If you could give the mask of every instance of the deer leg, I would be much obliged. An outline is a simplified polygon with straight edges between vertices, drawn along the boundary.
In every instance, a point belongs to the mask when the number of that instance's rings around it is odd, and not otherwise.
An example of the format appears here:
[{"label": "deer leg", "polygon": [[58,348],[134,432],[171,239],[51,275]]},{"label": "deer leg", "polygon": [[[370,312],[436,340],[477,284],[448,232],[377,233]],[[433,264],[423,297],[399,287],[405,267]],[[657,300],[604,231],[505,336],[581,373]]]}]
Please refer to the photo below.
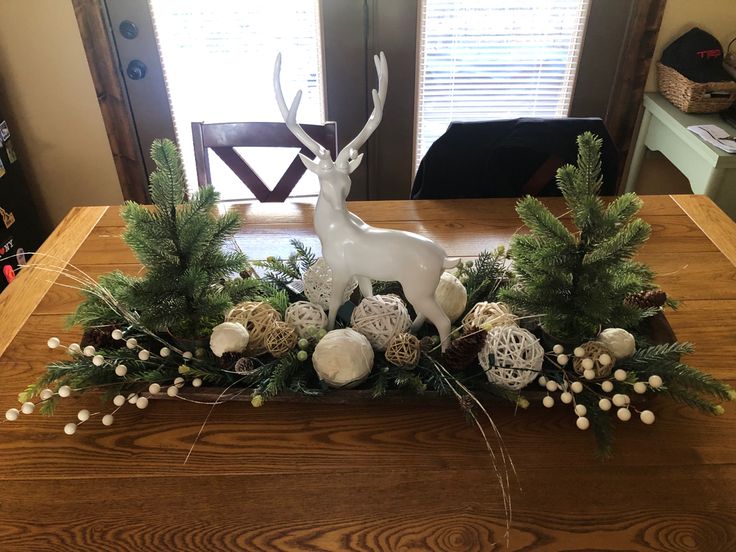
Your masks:
[{"label": "deer leg", "polygon": [[422,314],[418,312],[410,330],[415,333],[423,326],[426,321],[426,317]]},{"label": "deer leg", "polygon": [[328,330],[334,329],[337,313],[339,308],[342,304],[342,300],[344,295],[345,289],[349,281],[349,278],[335,278],[335,271],[333,271],[333,275],[332,288],[328,304],[329,309],[328,316]]},{"label": "deer leg", "polygon": [[372,284],[371,279],[363,276],[358,277],[359,288],[361,293],[363,297],[373,297]]},{"label": "deer leg", "polygon": [[411,302],[418,314],[417,318],[424,316],[434,324],[438,331],[441,343],[441,349],[443,353],[449,344],[449,337],[451,325],[450,321],[436,301],[433,295],[416,298],[407,296],[407,299]]}]

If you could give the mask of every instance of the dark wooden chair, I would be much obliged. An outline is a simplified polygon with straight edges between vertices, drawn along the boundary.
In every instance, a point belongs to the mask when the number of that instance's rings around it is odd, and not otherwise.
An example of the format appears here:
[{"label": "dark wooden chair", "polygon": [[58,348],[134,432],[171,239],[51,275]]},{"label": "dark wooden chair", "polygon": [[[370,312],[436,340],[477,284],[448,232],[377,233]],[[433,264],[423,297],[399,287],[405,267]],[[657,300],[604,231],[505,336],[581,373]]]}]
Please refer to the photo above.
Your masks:
[{"label": "dark wooden chair", "polygon": [[[306,171],[305,167],[297,154],[274,188],[270,190],[242,157],[235,151],[234,147],[288,147],[299,148],[299,152],[313,159],[313,154],[291,133],[283,122],[243,122],[206,124],[202,122],[192,122],[192,130],[198,183],[200,187],[211,184],[211,177],[208,150],[212,150],[238,177],[260,202],[284,202]],[[323,125],[301,125],[308,134],[334,155],[337,150],[337,131],[335,122],[327,122]]]}]

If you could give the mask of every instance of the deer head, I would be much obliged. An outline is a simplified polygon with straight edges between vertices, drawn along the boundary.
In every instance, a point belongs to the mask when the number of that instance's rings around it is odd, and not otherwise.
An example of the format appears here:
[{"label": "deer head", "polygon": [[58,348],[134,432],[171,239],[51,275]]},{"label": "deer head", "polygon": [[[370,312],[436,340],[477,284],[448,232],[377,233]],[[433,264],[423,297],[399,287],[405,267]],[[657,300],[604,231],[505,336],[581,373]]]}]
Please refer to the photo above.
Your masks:
[{"label": "deer head", "polygon": [[379,125],[382,117],[384,103],[386,98],[388,81],[388,73],[385,55],[382,51],[379,56],[373,56],[378,76],[378,90],[372,90],[374,108],[364,127],[353,140],[342,149],[333,162],[330,152],[309,136],[295,120],[302,94],[301,89],[297,92],[291,106],[287,107],[281,88],[280,80],[281,54],[277,55],[274,71],[274,88],[279,109],[287,126],[297,139],[317,157],[316,162],[299,153],[300,158],[308,170],[318,175],[323,192],[331,192],[324,189],[327,185],[344,200],[350,188],[350,180],[348,175],[358,167],[363,157],[359,150]]}]

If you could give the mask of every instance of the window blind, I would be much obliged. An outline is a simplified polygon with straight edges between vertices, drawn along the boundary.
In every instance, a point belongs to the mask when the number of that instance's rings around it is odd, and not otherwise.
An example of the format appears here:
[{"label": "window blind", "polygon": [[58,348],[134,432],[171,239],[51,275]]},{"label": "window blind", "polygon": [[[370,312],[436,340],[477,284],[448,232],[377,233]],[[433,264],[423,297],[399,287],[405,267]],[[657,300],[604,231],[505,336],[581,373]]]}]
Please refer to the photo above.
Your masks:
[{"label": "window blind", "polygon": [[532,116],[545,117],[564,116],[568,113],[590,0],[434,0],[422,0],[420,7],[416,120],[415,168],[432,144],[453,121],[474,121]]},{"label": "window blind", "polygon": [[[281,83],[288,104],[298,89],[304,90],[298,116],[301,123],[324,124],[324,94],[319,0],[271,0],[264,2],[233,0],[149,0],[177,137],[182,150],[189,188],[197,187],[190,122],[282,121],[275,99],[272,82],[274,64],[277,53],[282,52]],[[295,151],[266,148],[241,148],[240,152],[271,189],[291,161]],[[216,155],[210,155],[212,180],[223,200],[250,199],[252,194]],[[318,182],[308,172],[291,195],[310,195],[318,192]]]}]

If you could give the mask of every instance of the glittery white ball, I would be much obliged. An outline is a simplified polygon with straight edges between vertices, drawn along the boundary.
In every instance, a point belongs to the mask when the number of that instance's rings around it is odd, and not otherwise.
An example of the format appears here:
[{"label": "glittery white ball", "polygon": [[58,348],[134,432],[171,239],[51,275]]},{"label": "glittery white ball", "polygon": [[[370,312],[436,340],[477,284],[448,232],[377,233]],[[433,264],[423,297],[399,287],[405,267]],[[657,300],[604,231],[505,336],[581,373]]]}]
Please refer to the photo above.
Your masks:
[{"label": "glittery white ball", "polygon": [[73,354],[81,354],[82,352],[80,345],[77,343],[73,343],[68,346],[68,352],[69,352]]},{"label": "glittery white ball", "polygon": [[645,410],[640,413],[640,419],[644,424],[649,425],[653,424],[655,421],[655,417],[654,413],[648,410]]},{"label": "glittery white ball", "polygon": [[231,352],[236,353],[245,351],[250,339],[250,334],[243,324],[239,322],[223,322],[213,328],[210,338],[210,348],[217,357],[222,357],[223,354]]},{"label": "glittery white ball", "polygon": [[197,388],[202,386],[203,382],[204,381],[200,378],[194,378],[191,383],[193,387]]},{"label": "glittery white ball", "polygon": [[564,352],[564,348],[561,344],[557,344],[553,346],[553,352],[558,355],[563,353]]},{"label": "glittery white ball", "polygon": [[137,346],[137,340],[134,338],[130,338],[126,340],[126,347],[130,349],[135,349]]},{"label": "glittery white ball", "polygon": [[648,383],[652,388],[656,389],[660,388],[663,384],[663,382],[662,378],[658,375],[651,375],[648,379]]},{"label": "glittery white ball", "polygon": [[622,421],[629,421],[631,418],[631,412],[626,408],[619,408],[617,411],[617,417]]},{"label": "glittery white ball", "polygon": [[103,425],[108,426],[112,425],[114,420],[114,419],[112,414],[107,414],[102,417],[101,421]]},{"label": "glittery white ball", "polygon": [[33,413],[35,409],[35,405],[33,402],[27,401],[22,404],[21,408],[21,412],[24,414],[28,415]]},{"label": "glittery white ball", "polygon": [[577,418],[576,422],[576,426],[581,430],[586,430],[590,427],[590,423],[588,419],[586,417],[582,416]]},{"label": "glittery white ball", "polygon": [[173,386],[168,387],[167,390],[167,395],[170,397],[176,397],[178,394],[178,389],[177,387],[172,385]]},{"label": "glittery white ball", "polygon": [[[332,270],[323,258],[319,258],[310,268],[305,271],[303,275],[304,293],[309,301],[322,307],[323,309],[328,310],[329,306],[329,300],[332,290]],[[350,297],[358,284],[356,279],[352,278],[344,291],[342,298],[342,303],[346,302]]]},{"label": "glittery white ball", "polygon": [[77,416],[80,422],[84,422],[90,419],[90,413],[88,409],[83,409],[78,412]]},{"label": "glittery white ball", "polygon": [[141,397],[143,396],[139,397],[138,398],[135,403],[136,407],[140,409],[144,409],[148,406],[149,402],[148,398],[146,397]]},{"label": "glittery white ball", "polygon": [[554,398],[550,396],[545,396],[542,402],[545,407],[550,408],[554,406]]},{"label": "glittery white ball", "polygon": [[571,388],[572,392],[577,393],[579,393],[583,391],[583,385],[580,381],[576,381],[571,384]]},{"label": "glittery white ball", "polygon": [[76,431],[78,426],[74,423],[69,423],[64,426],[64,433],[68,435],[73,435]]},{"label": "glittery white ball", "polygon": [[455,322],[464,311],[467,303],[467,290],[457,277],[448,272],[443,272],[435,292],[435,299],[437,303],[451,322]]},{"label": "glittery white ball", "polygon": [[601,389],[605,392],[609,393],[614,390],[614,386],[612,382],[608,380],[601,382]]},{"label": "glittery white ball", "polygon": [[171,351],[168,347],[164,347],[160,349],[159,355],[163,358],[170,356],[171,352]]},{"label": "glittery white ball", "polygon": [[18,409],[14,408],[11,408],[6,411],[5,416],[6,420],[9,421],[15,421],[19,418],[19,413]]},{"label": "glittery white ball", "polygon": [[94,346],[89,345],[85,347],[84,346],[83,353],[85,356],[90,357],[94,356],[96,351]]},{"label": "glittery white ball", "polygon": [[624,381],[626,380],[628,375],[626,371],[622,369],[617,369],[614,373],[614,378],[618,381]]},{"label": "glittery white ball", "polygon": [[96,366],[101,366],[103,365],[105,361],[103,356],[98,354],[99,355],[94,355],[92,359],[92,363]]},{"label": "glittery white ball", "polygon": [[128,370],[126,366],[122,364],[115,366],[115,374],[120,377],[124,377],[127,373]]},{"label": "glittery white ball", "polygon": [[151,383],[148,389],[148,390],[151,395],[155,395],[160,393],[161,392],[161,388],[160,384],[156,383]]},{"label": "glittery white ball", "polygon": [[60,344],[60,339],[56,337],[52,337],[48,339],[47,344],[50,349],[56,349]]},{"label": "glittery white ball", "polygon": [[150,352],[147,350],[143,349],[138,352],[138,357],[140,360],[145,361],[149,360],[150,356]]},{"label": "glittery white ball", "polygon": [[358,384],[368,377],[373,366],[374,352],[368,339],[364,335],[349,328],[330,331],[317,343],[312,358],[313,366],[320,379],[332,387],[350,387]]},{"label": "glittery white ball", "polygon": [[612,404],[610,400],[607,398],[601,398],[598,403],[600,410],[604,411],[608,411],[612,408]]},{"label": "glittery white ball", "polygon": [[642,394],[646,393],[647,389],[647,385],[643,382],[635,382],[633,386],[633,390],[638,394]]},{"label": "glittery white ball", "polygon": [[111,333],[111,337],[115,340],[122,340],[123,338],[123,332],[119,329],[114,329]]},{"label": "glittery white ball", "polygon": [[564,392],[560,395],[560,399],[562,403],[566,404],[570,404],[573,400],[573,395],[569,392]]},{"label": "glittery white ball", "polygon": [[60,387],[59,386],[58,392],[59,396],[63,398],[68,398],[71,394],[71,389],[68,385],[64,385]]},{"label": "glittery white ball", "polygon": [[574,409],[575,414],[579,416],[585,416],[587,413],[587,409],[584,405],[580,404],[577,404]]},{"label": "glittery white ball", "polygon": [[602,343],[610,350],[616,359],[621,359],[629,357],[635,352],[635,339],[633,335],[624,329],[618,328],[609,328],[604,330],[597,336],[596,340]]}]

